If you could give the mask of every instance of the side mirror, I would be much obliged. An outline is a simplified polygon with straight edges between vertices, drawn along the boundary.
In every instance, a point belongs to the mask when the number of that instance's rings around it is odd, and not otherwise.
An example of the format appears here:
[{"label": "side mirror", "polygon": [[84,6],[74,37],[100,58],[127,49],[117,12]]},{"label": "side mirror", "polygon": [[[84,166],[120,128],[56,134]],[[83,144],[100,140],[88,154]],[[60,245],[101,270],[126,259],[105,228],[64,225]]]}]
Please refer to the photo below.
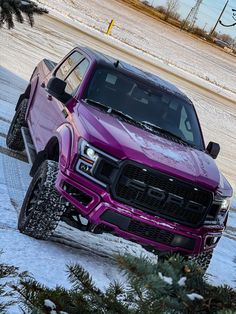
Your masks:
[{"label": "side mirror", "polygon": [[209,142],[209,143],[206,149],[207,153],[214,159],[216,159],[220,151],[220,145],[217,143],[213,142]]},{"label": "side mirror", "polygon": [[47,92],[54,97],[59,100],[63,103],[66,103],[72,96],[69,94],[65,92],[66,84],[66,82],[56,77],[52,77],[49,81],[47,85]]}]

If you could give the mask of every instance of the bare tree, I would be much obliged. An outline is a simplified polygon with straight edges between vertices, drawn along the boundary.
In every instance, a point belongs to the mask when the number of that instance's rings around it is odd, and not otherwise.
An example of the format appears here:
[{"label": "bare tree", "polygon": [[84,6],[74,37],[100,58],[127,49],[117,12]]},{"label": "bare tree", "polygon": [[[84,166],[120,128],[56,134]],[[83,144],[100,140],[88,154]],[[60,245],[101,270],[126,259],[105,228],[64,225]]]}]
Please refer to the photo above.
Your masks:
[{"label": "bare tree", "polygon": [[20,23],[24,23],[24,19],[23,15],[25,15],[27,20],[31,27],[34,23],[34,14],[42,14],[47,13],[49,12],[45,9],[40,7],[39,8],[37,4],[30,0],[0,0],[0,27],[1,27],[5,24],[7,25],[8,29],[14,28],[14,19],[13,19],[15,16],[16,21]]},{"label": "bare tree", "polygon": [[179,16],[178,12],[177,12],[179,8],[179,0],[167,0],[166,5],[165,21],[166,20],[168,20],[171,16],[171,18],[175,18]]}]

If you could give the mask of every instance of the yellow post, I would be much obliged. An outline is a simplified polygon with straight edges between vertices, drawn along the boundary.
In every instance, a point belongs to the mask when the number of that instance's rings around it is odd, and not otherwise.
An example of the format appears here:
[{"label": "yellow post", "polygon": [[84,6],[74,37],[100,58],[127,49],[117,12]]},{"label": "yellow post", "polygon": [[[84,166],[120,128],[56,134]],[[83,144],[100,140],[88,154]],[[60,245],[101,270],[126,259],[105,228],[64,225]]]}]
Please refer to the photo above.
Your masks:
[{"label": "yellow post", "polygon": [[108,28],[106,32],[107,35],[110,35],[111,33],[111,31],[114,25],[115,21],[113,18],[109,24]]}]

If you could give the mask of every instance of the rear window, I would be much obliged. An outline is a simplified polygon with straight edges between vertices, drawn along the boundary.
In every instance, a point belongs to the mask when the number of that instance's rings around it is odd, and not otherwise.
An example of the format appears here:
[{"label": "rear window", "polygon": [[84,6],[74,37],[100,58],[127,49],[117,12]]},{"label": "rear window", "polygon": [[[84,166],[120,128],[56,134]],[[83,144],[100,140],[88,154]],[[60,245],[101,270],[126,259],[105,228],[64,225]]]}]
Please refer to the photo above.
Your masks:
[{"label": "rear window", "polygon": [[62,80],[65,80],[70,73],[83,58],[84,58],[82,54],[77,51],[75,51],[65,60],[57,70],[55,76]]}]

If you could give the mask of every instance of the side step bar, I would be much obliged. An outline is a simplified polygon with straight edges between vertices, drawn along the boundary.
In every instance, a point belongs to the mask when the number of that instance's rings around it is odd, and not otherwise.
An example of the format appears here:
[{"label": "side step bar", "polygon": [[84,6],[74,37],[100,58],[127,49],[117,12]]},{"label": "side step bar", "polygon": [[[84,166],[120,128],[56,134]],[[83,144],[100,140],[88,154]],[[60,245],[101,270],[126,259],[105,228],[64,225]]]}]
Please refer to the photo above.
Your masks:
[{"label": "side step bar", "polygon": [[26,153],[28,158],[28,161],[32,166],[36,158],[36,152],[31,136],[28,128],[27,127],[23,127],[22,126],[21,131],[23,138],[25,146]]}]

